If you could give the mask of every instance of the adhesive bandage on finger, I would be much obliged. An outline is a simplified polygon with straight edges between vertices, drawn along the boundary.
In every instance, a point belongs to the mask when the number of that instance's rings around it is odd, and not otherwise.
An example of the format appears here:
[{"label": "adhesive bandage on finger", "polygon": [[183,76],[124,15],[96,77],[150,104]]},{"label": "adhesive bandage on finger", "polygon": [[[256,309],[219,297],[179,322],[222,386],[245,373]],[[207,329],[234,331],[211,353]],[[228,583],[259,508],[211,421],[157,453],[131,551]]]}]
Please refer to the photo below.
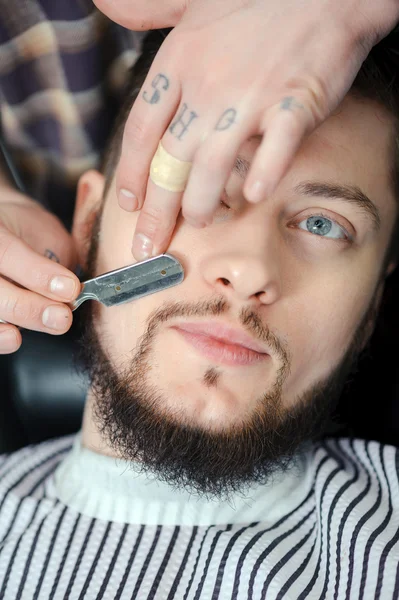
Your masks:
[{"label": "adhesive bandage on finger", "polygon": [[160,142],[151,163],[150,172],[150,179],[158,186],[169,191],[176,192],[184,191],[187,183],[192,165],[192,162],[179,160],[166,151]]}]

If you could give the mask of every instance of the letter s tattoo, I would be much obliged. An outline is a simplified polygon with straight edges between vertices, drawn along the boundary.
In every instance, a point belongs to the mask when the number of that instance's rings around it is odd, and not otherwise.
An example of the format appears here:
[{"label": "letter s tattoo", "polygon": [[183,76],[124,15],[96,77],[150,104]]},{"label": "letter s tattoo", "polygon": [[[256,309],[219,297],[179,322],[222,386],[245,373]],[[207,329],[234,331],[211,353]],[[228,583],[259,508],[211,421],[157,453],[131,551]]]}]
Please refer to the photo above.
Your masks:
[{"label": "letter s tattoo", "polygon": [[147,103],[151,104],[155,104],[159,102],[161,95],[160,89],[166,91],[169,87],[169,79],[163,74],[160,73],[156,75],[151,84],[152,88],[154,88],[154,91],[151,96],[147,91],[143,91],[143,98]]}]

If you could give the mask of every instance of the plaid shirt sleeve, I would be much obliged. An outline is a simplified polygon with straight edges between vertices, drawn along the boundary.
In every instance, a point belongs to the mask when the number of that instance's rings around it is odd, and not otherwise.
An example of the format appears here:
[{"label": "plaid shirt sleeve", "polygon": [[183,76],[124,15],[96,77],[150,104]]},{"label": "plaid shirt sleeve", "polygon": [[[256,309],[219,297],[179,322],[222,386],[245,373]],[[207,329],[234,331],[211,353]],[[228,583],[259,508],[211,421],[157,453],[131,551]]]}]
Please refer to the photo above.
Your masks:
[{"label": "plaid shirt sleeve", "polygon": [[58,215],[68,226],[72,215],[77,180],[84,171],[97,166],[118,109],[127,72],[138,56],[144,33],[132,32],[113,23],[97,10],[91,0],[0,0],[0,106],[3,136],[28,193]]}]

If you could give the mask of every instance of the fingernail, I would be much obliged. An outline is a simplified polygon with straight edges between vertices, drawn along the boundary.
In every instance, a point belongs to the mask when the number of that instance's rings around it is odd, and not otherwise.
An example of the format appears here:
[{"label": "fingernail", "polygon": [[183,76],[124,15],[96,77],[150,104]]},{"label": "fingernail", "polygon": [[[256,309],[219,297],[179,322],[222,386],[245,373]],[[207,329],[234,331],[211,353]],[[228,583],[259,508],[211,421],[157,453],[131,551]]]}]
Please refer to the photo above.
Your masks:
[{"label": "fingernail", "polygon": [[248,191],[246,195],[248,201],[253,202],[258,202],[262,200],[265,196],[266,194],[266,186],[263,182],[258,180],[259,181],[254,182]]},{"label": "fingernail", "polygon": [[153,245],[151,240],[143,234],[139,233],[134,236],[133,242],[132,251],[135,257],[139,260],[143,260],[151,257],[153,249]]},{"label": "fingernail", "polygon": [[14,330],[8,329],[0,333],[0,353],[6,352],[10,352],[17,348],[17,342],[16,335]]},{"label": "fingernail", "polygon": [[61,306],[50,306],[45,309],[42,316],[42,321],[45,326],[51,329],[62,331],[66,329],[68,323],[69,317],[69,313],[67,309]]},{"label": "fingernail", "polygon": [[63,299],[68,300],[72,299],[76,289],[75,281],[71,278],[66,276],[56,276],[51,280],[50,287],[51,292]]},{"label": "fingernail", "polygon": [[119,205],[125,210],[133,212],[137,209],[138,204],[137,197],[133,193],[126,189],[122,188],[119,193]]},{"label": "fingernail", "polygon": [[207,225],[207,223],[202,221],[197,221],[189,217],[185,217],[186,222],[191,226],[195,228],[201,229],[206,227]]}]

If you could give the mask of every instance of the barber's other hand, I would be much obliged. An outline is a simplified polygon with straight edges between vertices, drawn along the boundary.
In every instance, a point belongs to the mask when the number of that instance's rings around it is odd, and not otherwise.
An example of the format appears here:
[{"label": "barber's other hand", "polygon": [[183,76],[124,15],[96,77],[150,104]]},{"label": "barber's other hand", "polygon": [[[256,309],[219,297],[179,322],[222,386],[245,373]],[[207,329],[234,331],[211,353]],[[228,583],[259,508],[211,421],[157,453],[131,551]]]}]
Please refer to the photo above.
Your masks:
[{"label": "barber's other hand", "polygon": [[69,269],[76,266],[76,256],[71,237],[58,218],[24,195],[10,189],[1,189],[0,206],[0,319],[10,324],[0,324],[0,354],[7,354],[18,350],[22,341],[21,334],[17,326],[56,335],[65,333],[70,327],[72,322],[72,310],[64,303],[72,301],[78,294],[81,286],[79,280]]},{"label": "barber's other hand", "polygon": [[[131,210],[143,207],[137,223],[133,249],[136,260],[165,251],[172,235],[180,208],[189,222],[198,226],[211,222],[240,146],[252,135],[263,134],[263,140],[256,153],[244,187],[244,194],[249,201],[255,202],[265,198],[274,190],[289,167],[303,139],[331,114],[346,94],[370,49],[392,29],[399,16],[399,3],[395,0],[217,0],[95,0],[97,6],[111,18],[132,29],[173,25],[181,18],[160,49],[126,123],[120,163],[116,173],[120,207]],[[194,162],[184,194],[165,191],[148,179],[150,163],[160,140],[168,152],[181,160]]]}]

